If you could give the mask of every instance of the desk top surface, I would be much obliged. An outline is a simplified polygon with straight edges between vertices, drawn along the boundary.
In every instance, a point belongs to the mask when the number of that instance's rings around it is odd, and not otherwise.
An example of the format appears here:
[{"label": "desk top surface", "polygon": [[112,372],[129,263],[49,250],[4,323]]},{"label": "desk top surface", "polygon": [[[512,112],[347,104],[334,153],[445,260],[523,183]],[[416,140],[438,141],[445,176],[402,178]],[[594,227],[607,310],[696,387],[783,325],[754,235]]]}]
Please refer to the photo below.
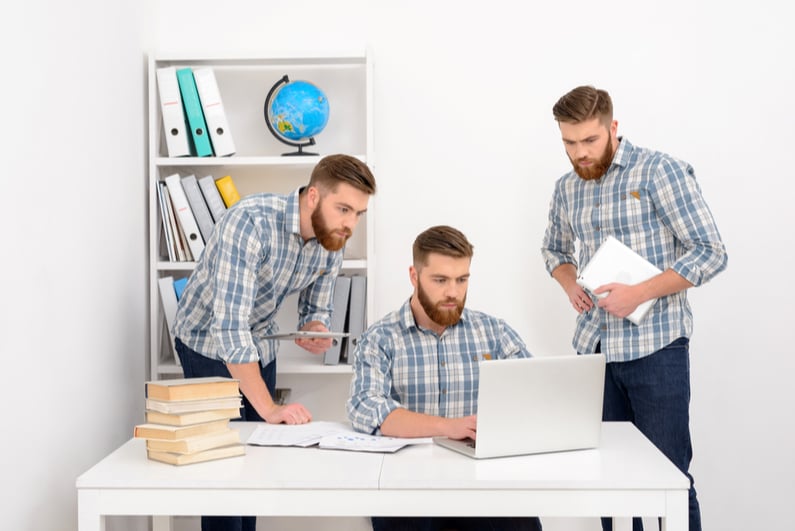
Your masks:
[{"label": "desk top surface", "polygon": [[[688,480],[630,423],[603,423],[600,449],[480,460],[475,460],[432,444],[409,446],[393,454],[328,450],[316,448],[246,446],[245,456],[178,467],[146,459],[145,440],[133,438],[76,479],[77,489],[391,489],[547,489],[551,488],[584,489],[630,488],[635,489],[680,489],[688,487]],[[236,423],[232,425],[241,430],[241,440],[245,441],[257,423]]]}]

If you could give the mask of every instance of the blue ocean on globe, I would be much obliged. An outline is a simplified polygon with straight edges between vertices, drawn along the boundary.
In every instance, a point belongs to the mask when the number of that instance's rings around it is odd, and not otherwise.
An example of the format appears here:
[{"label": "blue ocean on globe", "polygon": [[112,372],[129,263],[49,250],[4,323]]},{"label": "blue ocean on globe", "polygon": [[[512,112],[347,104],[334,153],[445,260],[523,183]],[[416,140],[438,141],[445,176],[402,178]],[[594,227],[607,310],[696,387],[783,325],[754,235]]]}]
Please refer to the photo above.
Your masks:
[{"label": "blue ocean on globe", "polygon": [[271,124],[276,132],[285,138],[292,141],[300,141],[319,134],[327,124],[329,116],[329,106],[327,98],[322,90],[310,82],[297,80],[287,83],[280,87],[270,102],[269,117]]}]

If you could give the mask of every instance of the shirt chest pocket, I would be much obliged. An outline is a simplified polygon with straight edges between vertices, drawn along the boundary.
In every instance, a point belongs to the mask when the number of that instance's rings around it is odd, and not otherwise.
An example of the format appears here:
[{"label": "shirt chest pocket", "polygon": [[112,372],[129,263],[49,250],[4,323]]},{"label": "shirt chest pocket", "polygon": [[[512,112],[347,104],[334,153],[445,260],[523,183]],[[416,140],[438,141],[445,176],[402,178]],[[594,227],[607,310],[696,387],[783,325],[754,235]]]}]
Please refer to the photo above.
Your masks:
[{"label": "shirt chest pocket", "polygon": [[619,233],[638,230],[649,226],[654,217],[654,207],[647,189],[627,189],[617,191],[610,199],[605,211],[609,213],[610,217],[616,225]]}]

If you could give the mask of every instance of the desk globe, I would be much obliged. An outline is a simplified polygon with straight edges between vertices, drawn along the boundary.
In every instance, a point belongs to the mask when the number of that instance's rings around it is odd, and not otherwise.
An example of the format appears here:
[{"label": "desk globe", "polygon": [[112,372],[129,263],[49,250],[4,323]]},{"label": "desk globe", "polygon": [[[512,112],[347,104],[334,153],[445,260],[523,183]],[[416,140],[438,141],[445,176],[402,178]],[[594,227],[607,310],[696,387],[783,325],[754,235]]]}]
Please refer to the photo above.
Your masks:
[{"label": "desk globe", "polygon": [[329,106],[327,97],[322,90],[315,85],[307,81],[290,81],[288,76],[284,75],[270,90],[267,96],[264,108],[265,120],[269,130],[276,139],[290,146],[297,147],[298,151],[282,154],[283,156],[318,155],[303,151],[304,147],[315,145],[314,136],[322,132],[327,124],[329,116]]}]

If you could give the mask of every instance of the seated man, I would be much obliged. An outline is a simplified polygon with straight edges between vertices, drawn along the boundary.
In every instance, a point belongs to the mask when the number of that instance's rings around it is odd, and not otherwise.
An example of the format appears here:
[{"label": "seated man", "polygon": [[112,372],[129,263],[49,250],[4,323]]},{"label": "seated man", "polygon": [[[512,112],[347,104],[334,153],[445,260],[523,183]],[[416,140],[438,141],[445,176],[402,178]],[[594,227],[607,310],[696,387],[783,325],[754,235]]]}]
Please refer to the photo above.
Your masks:
[{"label": "seated man", "polygon": [[[496,359],[531,356],[518,334],[502,320],[464,307],[468,285],[473,247],[462,233],[452,227],[436,226],[421,233],[413,244],[413,264],[408,271],[415,292],[402,307],[371,326],[363,335],[354,353],[352,389],[346,408],[354,429],[367,433],[401,437],[445,436],[457,439],[476,438],[476,413],[478,382],[478,359]],[[541,530],[538,518],[372,517],[373,531],[410,530],[436,531],[445,530]]]}]

